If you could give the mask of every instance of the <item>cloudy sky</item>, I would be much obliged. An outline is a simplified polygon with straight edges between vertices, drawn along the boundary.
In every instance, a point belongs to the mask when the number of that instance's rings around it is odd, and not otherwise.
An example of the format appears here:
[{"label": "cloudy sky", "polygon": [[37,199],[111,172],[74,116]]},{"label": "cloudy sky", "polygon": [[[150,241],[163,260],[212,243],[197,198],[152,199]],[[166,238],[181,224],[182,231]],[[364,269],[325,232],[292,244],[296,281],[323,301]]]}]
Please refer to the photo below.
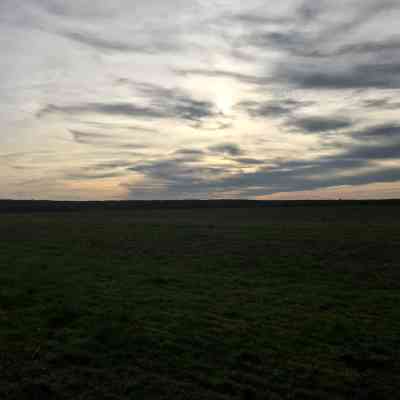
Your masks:
[{"label": "cloudy sky", "polygon": [[42,199],[118,199],[245,198],[400,198],[400,32],[398,27],[400,4],[399,0],[283,0],[278,2],[221,0],[0,0],[0,198]]}]

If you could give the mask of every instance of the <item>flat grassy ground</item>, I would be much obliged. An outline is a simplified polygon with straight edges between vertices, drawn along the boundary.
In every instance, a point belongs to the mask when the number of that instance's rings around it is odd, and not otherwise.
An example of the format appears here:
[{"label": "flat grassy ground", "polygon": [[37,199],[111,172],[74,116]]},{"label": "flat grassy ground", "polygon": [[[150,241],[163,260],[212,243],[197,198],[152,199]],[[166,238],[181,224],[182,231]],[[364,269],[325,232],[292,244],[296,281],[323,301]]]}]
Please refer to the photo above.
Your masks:
[{"label": "flat grassy ground", "polygon": [[269,207],[261,208],[106,211],[0,214],[0,399],[381,399],[400,399],[400,206],[372,205]]}]

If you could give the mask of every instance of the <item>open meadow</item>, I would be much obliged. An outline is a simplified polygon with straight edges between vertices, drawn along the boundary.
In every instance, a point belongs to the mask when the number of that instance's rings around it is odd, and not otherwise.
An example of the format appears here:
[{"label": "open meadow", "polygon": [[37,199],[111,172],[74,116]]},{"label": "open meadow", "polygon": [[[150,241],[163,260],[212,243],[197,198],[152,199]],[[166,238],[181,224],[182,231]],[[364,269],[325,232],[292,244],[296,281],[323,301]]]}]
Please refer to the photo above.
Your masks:
[{"label": "open meadow", "polygon": [[283,204],[259,206],[241,204],[228,208],[224,202],[207,207],[144,207],[64,210],[6,210],[0,213],[0,399],[96,399],[398,399],[400,394],[400,204],[396,202],[344,202]]}]

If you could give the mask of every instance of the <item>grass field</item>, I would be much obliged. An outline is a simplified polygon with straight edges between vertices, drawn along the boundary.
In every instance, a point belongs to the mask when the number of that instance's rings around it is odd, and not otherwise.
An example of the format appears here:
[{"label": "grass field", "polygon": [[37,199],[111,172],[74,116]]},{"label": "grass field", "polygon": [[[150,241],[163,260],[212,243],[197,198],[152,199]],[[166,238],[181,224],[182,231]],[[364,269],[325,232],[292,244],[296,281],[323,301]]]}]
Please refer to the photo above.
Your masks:
[{"label": "grass field", "polygon": [[0,399],[352,399],[400,399],[400,208],[397,204],[343,205],[217,209],[166,209],[0,214]]}]

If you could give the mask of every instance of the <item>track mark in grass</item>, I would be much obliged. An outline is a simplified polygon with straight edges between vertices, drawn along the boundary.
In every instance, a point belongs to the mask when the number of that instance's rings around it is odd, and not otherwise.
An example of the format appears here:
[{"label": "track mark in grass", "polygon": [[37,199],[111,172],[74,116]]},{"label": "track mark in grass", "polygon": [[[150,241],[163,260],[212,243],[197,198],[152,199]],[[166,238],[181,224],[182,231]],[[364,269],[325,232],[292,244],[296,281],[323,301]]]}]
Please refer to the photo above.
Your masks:
[{"label": "track mark in grass", "polygon": [[55,393],[47,383],[43,382],[38,382],[32,381],[34,382],[29,382],[22,384],[21,391],[21,399],[32,400],[51,400],[55,398]]},{"label": "track mark in grass", "polygon": [[64,345],[64,349],[60,352],[50,352],[46,354],[44,358],[45,362],[49,364],[53,368],[67,368],[73,365],[78,365],[81,367],[85,367],[92,366],[96,364],[96,355],[84,349],[75,348],[68,349],[68,347]]},{"label": "track mark in grass", "polygon": [[52,330],[62,329],[66,327],[74,322],[80,318],[81,314],[81,310],[75,305],[61,302],[51,306],[47,308],[46,312],[47,318],[47,327]]},{"label": "track mark in grass", "polygon": [[158,286],[165,286],[171,284],[176,284],[177,281],[170,279],[166,277],[161,276],[157,276],[149,279],[147,281],[148,284]]},{"label": "track mark in grass", "polygon": [[394,367],[394,362],[390,357],[373,354],[353,353],[346,353],[341,356],[340,360],[344,362],[347,366],[360,372],[364,372],[368,370],[377,370],[375,371],[384,370],[388,370]]},{"label": "track mark in grass", "polygon": [[247,368],[245,367],[249,366],[256,365],[256,366],[261,364],[262,360],[259,355],[252,352],[246,351],[241,351],[235,358],[236,363],[241,367]]},{"label": "track mark in grass", "polygon": [[222,381],[224,382],[215,383],[217,384],[213,385],[213,389],[217,392],[231,396],[235,396],[238,392],[237,388],[234,386],[232,382],[226,381]]}]

